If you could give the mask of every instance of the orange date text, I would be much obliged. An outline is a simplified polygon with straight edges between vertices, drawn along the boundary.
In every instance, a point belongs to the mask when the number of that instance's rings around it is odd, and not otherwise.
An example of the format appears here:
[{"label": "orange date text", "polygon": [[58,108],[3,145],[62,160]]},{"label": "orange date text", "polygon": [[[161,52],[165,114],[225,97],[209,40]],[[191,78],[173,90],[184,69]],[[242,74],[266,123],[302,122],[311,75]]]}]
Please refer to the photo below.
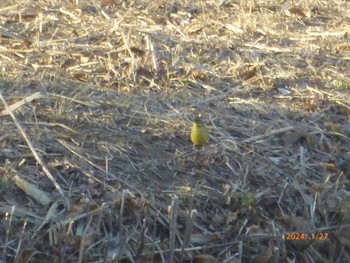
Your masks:
[{"label": "orange date text", "polygon": [[315,232],[311,233],[295,232],[291,232],[289,233],[284,234],[285,240],[295,241],[298,240],[327,240],[328,238],[329,233],[325,232]]}]

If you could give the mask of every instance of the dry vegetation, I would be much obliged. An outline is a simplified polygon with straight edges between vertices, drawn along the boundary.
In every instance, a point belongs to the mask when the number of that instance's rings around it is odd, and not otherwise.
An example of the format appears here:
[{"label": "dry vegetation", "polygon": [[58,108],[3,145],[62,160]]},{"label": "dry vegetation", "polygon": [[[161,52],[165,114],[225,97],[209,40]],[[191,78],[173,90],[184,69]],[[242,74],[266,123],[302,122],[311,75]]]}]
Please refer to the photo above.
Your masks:
[{"label": "dry vegetation", "polygon": [[[295,1],[184,1],[119,1],[113,0],[73,1],[38,0],[0,3],[0,62],[1,88],[0,141],[0,262],[277,262],[350,262],[350,70],[350,2],[337,0]],[[188,137],[192,117],[200,112],[210,132],[210,142],[201,149],[193,149]]]}]

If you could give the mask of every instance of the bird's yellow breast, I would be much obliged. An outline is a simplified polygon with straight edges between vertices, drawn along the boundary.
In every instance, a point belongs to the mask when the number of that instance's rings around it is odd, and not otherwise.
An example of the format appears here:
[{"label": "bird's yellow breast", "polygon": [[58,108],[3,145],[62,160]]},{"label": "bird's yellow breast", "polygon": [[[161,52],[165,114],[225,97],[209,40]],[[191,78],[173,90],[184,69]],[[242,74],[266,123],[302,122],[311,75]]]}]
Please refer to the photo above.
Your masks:
[{"label": "bird's yellow breast", "polygon": [[204,145],[208,140],[208,132],[204,124],[200,123],[199,123],[195,121],[192,126],[191,135],[191,140],[195,145],[200,146]]}]

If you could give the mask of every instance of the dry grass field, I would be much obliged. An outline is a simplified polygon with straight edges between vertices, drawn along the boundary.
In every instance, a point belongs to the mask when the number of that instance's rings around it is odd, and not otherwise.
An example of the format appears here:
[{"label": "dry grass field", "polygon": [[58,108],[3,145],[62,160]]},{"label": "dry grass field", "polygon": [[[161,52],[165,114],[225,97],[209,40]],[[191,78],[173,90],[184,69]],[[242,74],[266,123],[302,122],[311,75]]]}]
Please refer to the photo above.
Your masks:
[{"label": "dry grass field", "polygon": [[[338,0],[293,1],[233,0],[194,0],[174,1],[128,0],[15,1],[0,2],[0,262],[107,262],[166,263],[189,262],[201,263],[272,262],[350,262],[350,2]],[[201,148],[193,147],[188,137],[192,120],[200,114],[209,131],[209,142]]]}]

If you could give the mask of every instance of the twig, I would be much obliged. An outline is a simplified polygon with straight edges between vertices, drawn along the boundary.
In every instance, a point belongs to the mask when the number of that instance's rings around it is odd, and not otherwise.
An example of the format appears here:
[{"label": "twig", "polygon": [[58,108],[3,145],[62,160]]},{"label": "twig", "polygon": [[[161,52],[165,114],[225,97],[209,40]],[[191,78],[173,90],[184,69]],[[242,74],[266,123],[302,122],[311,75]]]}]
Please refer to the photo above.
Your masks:
[{"label": "twig", "polygon": [[[15,103],[8,107],[11,111],[15,111],[18,108],[22,106],[26,103],[31,102],[33,100],[41,98],[43,98],[47,97],[39,92],[37,92],[23,99],[22,100]],[[0,116],[5,116],[10,114],[7,108],[2,111],[1,110]]]},{"label": "twig", "polygon": [[294,130],[295,128],[291,126],[283,128],[275,130],[274,130],[267,132],[264,134],[252,137],[242,141],[242,143],[247,143],[256,141],[269,137],[273,135],[275,135],[288,132],[289,131]]},{"label": "twig", "polygon": [[17,263],[21,261],[22,263],[22,260],[20,260],[20,255],[22,254],[18,253],[21,251],[22,241],[23,243],[23,238],[27,224],[27,221],[24,221],[21,233],[20,234],[18,241],[17,249],[15,249],[16,251],[15,258],[16,259],[12,262]]},{"label": "twig", "polygon": [[97,103],[89,102],[84,101],[73,98],[66,96],[60,94],[48,93],[48,95],[54,97],[63,99],[74,102],[75,103],[90,107],[94,106],[98,106],[98,104]]},{"label": "twig", "polygon": [[26,142],[33,154],[36,160],[42,168],[47,177],[51,180],[55,187],[63,198],[64,194],[61,188],[56,181],[40,157],[29,139],[29,138],[17,120],[14,114],[5,100],[2,95],[3,94],[0,94],[0,98],[4,105],[6,109],[12,118],[16,126],[21,133]]},{"label": "twig", "polygon": [[22,189],[26,194],[34,199],[42,205],[45,206],[49,204],[52,201],[50,197],[43,191],[34,185],[24,180],[17,175],[15,175],[12,179],[18,187]]},{"label": "twig", "polygon": [[135,262],[139,262],[139,258],[141,254],[144,249],[145,243],[145,233],[147,229],[146,222],[146,221],[144,218],[143,221],[141,225],[141,229],[140,238],[139,246],[138,246],[136,254],[134,258],[135,260]]},{"label": "twig", "polygon": [[180,263],[181,262],[183,262],[185,257],[185,249],[189,246],[193,229],[194,213],[194,206],[193,202],[194,196],[192,193],[190,196],[188,211],[189,211],[188,217],[187,215],[186,219],[185,234],[183,244],[183,249],[181,253]]},{"label": "twig", "polygon": [[150,48],[152,52],[152,59],[155,72],[155,76],[158,77],[159,73],[158,58],[158,54],[156,46],[155,46],[150,37],[150,35],[149,37],[147,34],[146,39]]},{"label": "twig", "polygon": [[126,242],[124,238],[124,230],[125,228],[123,224],[124,222],[124,214],[126,205],[126,201],[129,197],[128,196],[130,192],[127,190],[123,190],[121,198],[121,202],[119,214],[119,236],[118,234],[119,242],[119,246],[120,252],[118,255],[117,261],[120,262],[120,256],[124,253],[124,249],[126,246]]},{"label": "twig", "polygon": [[198,102],[192,104],[187,108],[192,108],[201,104],[207,103],[212,101],[215,100],[219,100],[224,98],[230,95],[236,90],[237,90],[243,87],[242,85],[237,85],[239,86],[234,87],[234,89],[232,88],[221,94],[211,97],[208,98],[204,100],[202,100]]},{"label": "twig", "polygon": [[33,124],[38,126],[41,125],[49,127],[55,127],[57,126],[62,128],[75,134],[79,134],[79,132],[74,130],[73,129],[69,127],[64,124],[58,123],[39,122],[32,123],[28,122],[23,122],[23,124],[32,125],[33,125]]},{"label": "twig", "polygon": [[93,215],[89,215],[88,218],[88,222],[85,226],[84,232],[83,232],[80,244],[79,253],[78,263],[82,263],[84,259],[85,246],[87,238],[89,238],[88,233],[90,230],[91,232],[91,227],[90,227],[93,217]]},{"label": "twig", "polygon": [[178,198],[179,197],[175,196],[171,206],[171,212],[169,226],[169,257],[168,259],[169,263],[173,263],[174,261],[175,243],[177,228],[177,222],[178,202]]},{"label": "twig", "polygon": [[4,247],[3,252],[2,261],[4,261],[5,262],[7,251],[9,236],[11,229],[12,220],[13,216],[16,206],[12,206],[11,211],[12,212],[7,212],[3,222],[4,222],[3,225],[5,225],[6,231]]},{"label": "twig", "polygon": [[[94,167],[102,172],[106,172],[104,168],[94,163],[88,159],[83,156],[83,155],[76,151],[69,145],[64,141],[58,139],[57,141],[68,150],[76,156],[83,160]],[[72,166],[78,168],[78,169],[83,171],[83,174],[93,180],[102,184],[107,189],[111,191],[114,191],[115,189],[101,180],[94,176],[85,172],[80,168],[77,166],[72,164]],[[117,180],[128,187],[130,189],[142,195],[143,194],[142,192],[138,190],[130,184],[117,176],[109,172],[107,176],[109,176],[113,179]]]}]

